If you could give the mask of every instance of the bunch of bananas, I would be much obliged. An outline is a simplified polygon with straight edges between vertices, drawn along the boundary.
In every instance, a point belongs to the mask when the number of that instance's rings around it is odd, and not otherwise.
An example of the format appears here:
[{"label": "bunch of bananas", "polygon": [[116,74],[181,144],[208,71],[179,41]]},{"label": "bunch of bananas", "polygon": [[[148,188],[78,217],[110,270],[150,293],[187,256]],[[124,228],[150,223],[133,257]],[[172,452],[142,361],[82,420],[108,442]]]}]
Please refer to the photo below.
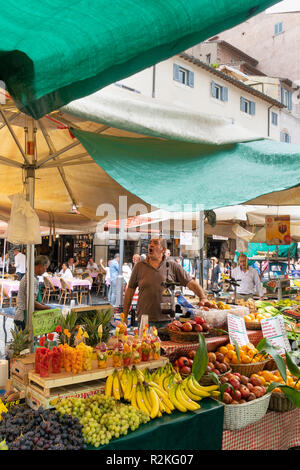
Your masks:
[{"label": "bunch of bananas", "polygon": [[132,406],[148,413],[151,419],[162,416],[163,413],[170,414],[175,408],[181,412],[194,411],[200,408],[199,402],[202,398],[212,396],[218,396],[218,386],[214,385],[205,387],[200,385],[192,374],[183,380],[180,374],[176,372],[171,363],[151,373],[149,369],[140,370],[133,366],[132,369],[126,367],[119,371],[116,370],[107,378],[105,386],[105,395],[112,396],[120,401],[121,397],[130,402]]}]

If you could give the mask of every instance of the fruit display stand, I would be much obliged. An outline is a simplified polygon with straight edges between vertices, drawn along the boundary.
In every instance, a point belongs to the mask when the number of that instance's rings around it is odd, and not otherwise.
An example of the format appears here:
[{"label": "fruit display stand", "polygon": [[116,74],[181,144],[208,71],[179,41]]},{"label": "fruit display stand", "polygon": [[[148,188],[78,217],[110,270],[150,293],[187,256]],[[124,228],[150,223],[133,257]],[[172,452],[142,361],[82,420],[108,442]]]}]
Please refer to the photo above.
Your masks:
[{"label": "fruit display stand", "polygon": [[[166,356],[168,356],[178,350],[183,350],[187,351],[198,348],[199,343],[177,343],[169,341],[161,341],[161,348]],[[220,346],[227,344],[229,341],[229,337],[226,335],[220,336],[204,338],[206,343],[208,352],[212,352],[216,350]],[[261,330],[247,330],[247,334],[250,342],[256,346],[263,337]]]},{"label": "fruit display stand", "polygon": [[[84,371],[78,374],[74,374],[71,372],[64,372],[57,374],[50,373],[48,377],[42,377],[33,371],[28,372],[28,387],[44,396],[48,399],[55,390],[61,387],[79,384],[83,384],[92,381],[103,379],[109,376],[114,371],[115,367],[108,367],[105,369],[92,369],[88,371]],[[168,362],[168,358],[161,357],[160,359],[156,360],[145,361],[138,364],[136,364],[136,368],[141,369],[147,368],[154,369],[164,366]]]},{"label": "fruit display stand", "polygon": [[291,448],[300,446],[300,409],[296,409],[284,413],[272,411],[268,411],[264,417],[258,421],[241,429],[235,431],[227,430],[223,431],[223,437],[222,450],[286,450]]},{"label": "fruit display stand", "polygon": [[88,450],[195,450],[221,450],[222,444],[224,405],[217,401],[210,398],[206,398],[201,401],[201,409],[191,412],[182,413],[178,411],[173,411],[171,415],[164,415],[140,426],[137,430],[126,435],[113,440],[107,445],[96,448],[92,446],[88,446]]}]

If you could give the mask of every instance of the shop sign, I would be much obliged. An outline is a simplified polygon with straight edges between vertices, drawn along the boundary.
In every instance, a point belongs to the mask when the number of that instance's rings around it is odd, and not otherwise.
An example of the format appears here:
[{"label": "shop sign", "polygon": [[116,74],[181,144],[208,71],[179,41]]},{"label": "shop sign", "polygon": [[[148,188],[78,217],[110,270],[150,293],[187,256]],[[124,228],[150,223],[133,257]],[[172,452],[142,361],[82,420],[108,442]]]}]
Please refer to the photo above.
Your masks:
[{"label": "shop sign", "polygon": [[269,245],[287,245],[291,243],[290,224],[290,215],[282,215],[280,216],[265,216],[266,232],[266,243]]}]

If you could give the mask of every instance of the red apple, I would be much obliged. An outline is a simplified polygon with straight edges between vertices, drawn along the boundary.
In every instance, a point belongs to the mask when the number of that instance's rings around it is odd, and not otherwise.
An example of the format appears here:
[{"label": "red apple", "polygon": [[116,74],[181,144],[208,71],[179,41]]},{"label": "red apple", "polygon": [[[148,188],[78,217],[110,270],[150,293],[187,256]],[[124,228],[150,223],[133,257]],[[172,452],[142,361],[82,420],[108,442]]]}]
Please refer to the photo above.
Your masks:
[{"label": "red apple", "polygon": [[205,323],[205,320],[201,317],[195,317],[195,322],[198,324],[203,325],[201,324]]},{"label": "red apple", "polygon": [[195,324],[193,327],[193,331],[198,332],[202,332],[203,330],[203,329],[202,325],[198,324]]}]

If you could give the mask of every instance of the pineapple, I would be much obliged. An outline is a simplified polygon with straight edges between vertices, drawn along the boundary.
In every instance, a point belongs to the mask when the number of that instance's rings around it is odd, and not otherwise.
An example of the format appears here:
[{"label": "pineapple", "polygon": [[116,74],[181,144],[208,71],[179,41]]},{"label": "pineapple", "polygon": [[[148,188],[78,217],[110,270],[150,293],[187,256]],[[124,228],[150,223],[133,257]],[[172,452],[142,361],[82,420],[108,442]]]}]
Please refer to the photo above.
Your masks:
[{"label": "pineapple", "polygon": [[13,340],[9,347],[9,351],[13,352],[13,357],[16,357],[20,355],[21,351],[22,351],[29,348],[30,346],[29,333],[27,329],[21,330],[23,329],[17,330],[19,329],[15,330],[11,329],[11,333],[13,338]]}]

